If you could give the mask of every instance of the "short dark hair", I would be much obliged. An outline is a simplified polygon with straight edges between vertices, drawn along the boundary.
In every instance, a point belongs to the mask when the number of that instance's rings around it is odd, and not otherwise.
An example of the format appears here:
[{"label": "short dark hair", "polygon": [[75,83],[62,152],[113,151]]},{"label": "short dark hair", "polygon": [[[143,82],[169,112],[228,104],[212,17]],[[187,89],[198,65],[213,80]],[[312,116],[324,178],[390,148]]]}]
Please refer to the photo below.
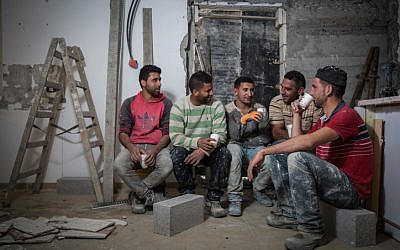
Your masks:
[{"label": "short dark hair", "polygon": [[146,81],[148,79],[149,75],[151,72],[155,72],[161,74],[161,69],[158,67],[154,65],[146,65],[142,67],[139,74],[139,84],[141,80],[145,80]]},{"label": "short dark hair", "polygon": [[305,88],[306,86],[306,81],[304,75],[298,71],[292,70],[294,71],[290,71],[285,74],[284,77],[285,78],[289,80],[293,80],[295,83],[296,88],[300,88],[301,87]]},{"label": "short dark hair", "polygon": [[234,83],[234,88],[239,88],[241,83],[246,82],[255,84],[254,83],[254,82],[250,77],[244,76],[240,76],[242,77],[237,78]]},{"label": "short dark hair", "polygon": [[212,83],[212,77],[207,73],[203,71],[199,71],[193,74],[192,75],[189,80],[189,88],[192,93],[194,89],[196,89],[201,88],[204,83]]},{"label": "short dark hair", "polygon": [[341,86],[335,85],[331,83],[320,79],[321,82],[325,85],[330,84],[332,87],[333,91],[333,95],[340,99],[342,99],[343,96],[345,92],[346,86]]}]

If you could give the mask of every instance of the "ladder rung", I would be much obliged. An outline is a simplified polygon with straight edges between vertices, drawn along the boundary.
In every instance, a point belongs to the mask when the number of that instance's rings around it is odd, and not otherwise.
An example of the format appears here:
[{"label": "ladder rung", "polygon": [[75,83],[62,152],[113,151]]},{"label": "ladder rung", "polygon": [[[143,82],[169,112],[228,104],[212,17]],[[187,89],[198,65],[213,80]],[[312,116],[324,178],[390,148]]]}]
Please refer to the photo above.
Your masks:
[{"label": "ladder rung", "polygon": [[60,52],[56,50],[54,53],[54,57],[59,58],[57,59],[62,59],[62,55],[61,52]]},{"label": "ladder rung", "polygon": [[62,88],[62,84],[50,81],[46,81],[46,82],[45,86],[51,88],[57,89],[61,89]]},{"label": "ladder rung", "polygon": [[48,111],[37,111],[36,113],[36,117],[39,118],[53,118],[54,114],[52,112]]},{"label": "ladder rung", "polygon": [[75,83],[76,87],[82,88],[82,89],[86,90],[86,87],[82,85],[80,81],[75,80]]},{"label": "ladder rung", "polygon": [[17,179],[21,179],[31,176],[35,174],[39,174],[40,173],[40,169],[35,169],[33,170],[32,170],[22,173],[19,174]]},{"label": "ladder rung", "polygon": [[100,146],[103,146],[104,142],[100,141],[92,141],[94,142],[90,142],[91,149],[92,148]]},{"label": "ladder rung", "polygon": [[44,141],[28,142],[27,147],[28,148],[39,147],[47,145],[47,141],[45,139]]},{"label": "ladder rung", "polygon": [[84,118],[94,118],[95,116],[92,112],[88,111],[83,111],[82,113]]}]

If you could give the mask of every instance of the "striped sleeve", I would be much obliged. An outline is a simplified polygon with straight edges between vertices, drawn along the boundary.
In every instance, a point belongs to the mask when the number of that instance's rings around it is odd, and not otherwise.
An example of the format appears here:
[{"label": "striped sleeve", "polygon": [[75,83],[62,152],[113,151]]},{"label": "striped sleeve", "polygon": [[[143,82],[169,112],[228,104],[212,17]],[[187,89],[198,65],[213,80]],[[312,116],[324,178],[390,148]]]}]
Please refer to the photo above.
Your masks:
[{"label": "striped sleeve", "polygon": [[284,119],[282,109],[283,111],[282,103],[283,105],[283,102],[280,95],[278,95],[271,100],[269,107],[269,120],[270,124],[284,124]]},{"label": "striped sleeve", "polygon": [[213,107],[215,103],[215,115],[213,119],[212,129],[212,133],[220,134],[218,135],[220,136],[219,140],[221,144],[225,144],[227,140],[226,121],[226,115],[225,110],[223,105],[220,101],[216,101],[213,105]]},{"label": "striped sleeve", "polygon": [[185,122],[184,101],[178,101],[172,106],[170,114],[169,127],[169,134],[171,141],[174,146],[183,147],[187,149],[198,149],[197,144],[198,138],[192,138],[185,135]]}]

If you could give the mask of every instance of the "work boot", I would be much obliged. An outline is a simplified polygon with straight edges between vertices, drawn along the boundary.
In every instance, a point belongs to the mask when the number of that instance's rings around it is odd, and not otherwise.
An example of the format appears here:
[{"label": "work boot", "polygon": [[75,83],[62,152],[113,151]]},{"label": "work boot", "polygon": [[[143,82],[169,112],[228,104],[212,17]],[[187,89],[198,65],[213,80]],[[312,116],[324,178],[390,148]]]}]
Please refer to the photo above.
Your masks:
[{"label": "work boot", "polygon": [[129,195],[130,201],[131,199],[132,213],[139,214],[144,214],[146,212],[145,207],[145,201],[137,197],[135,193],[133,192],[132,191]]},{"label": "work boot", "polygon": [[297,220],[294,219],[283,215],[269,214],[266,218],[266,223],[271,226],[274,227],[284,229],[297,229],[297,224],[298,226]]},{"label": "work boot", "polygon": [[205,205],[210,208],[210,212],[213,217],[217,218],[224,217],[226,216],[226,212],[225,209],[223,209],[220,203],[220,201],[209,201],[207,200]]},{"label": "work boot", "polygon": [[271,207],[273,206],[273,202],[272,201],[265,192],[261,191],[258,191],[253,189],[253,197],[262,205],[266,207]]},{"label": "work boot", "polygon": [[323,246],[329,242],[329,240],[326,234],[324,233],[311,233],[301,232],[299,233],[286,239],[285,242],[285,247],[288,249],[295,250],[299,249],[304,250],[310,250],[314,249],[319,246]]},{"label": "work boot", "polygon": [[231,201],[229,204],[228,213],[229,215],[234,216],[240,216],[242,215],[242,211],[241,207],[242,203],[241,201]]}]

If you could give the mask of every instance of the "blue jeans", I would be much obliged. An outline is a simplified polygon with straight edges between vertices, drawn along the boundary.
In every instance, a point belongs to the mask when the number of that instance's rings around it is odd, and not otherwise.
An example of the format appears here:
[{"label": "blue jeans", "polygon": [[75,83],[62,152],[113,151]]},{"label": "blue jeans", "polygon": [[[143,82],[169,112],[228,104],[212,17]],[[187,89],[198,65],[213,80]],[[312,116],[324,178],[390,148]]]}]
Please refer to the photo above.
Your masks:
[{"label": "blue jeans", "polygon": [[334,165],[319,158],[312,154],[304,152],[296,152],[288,155],[284,154],[270,155],[266,156],[265,163],[270,165],[272,181],[273,181],[277,195],[278,207],[282,215],[297,219],[298,225],[298,230],[305,232],[318,233],[324,232],[324,226],[321,218],[318,197],[336,207],[351,209],[359,207],[359,197],[357,192],[345,174]]},{"label": "blue jeans", "polygon": [[[136,172],[139,169],[141,169],[140,163],[136,163],[131,160],[131,155],[129,151],[125,148],[123,148],[115,160],[114,165],[120,177],[129,188],[134,191],[137,195],[142,196],[147,189],[153,189],[160,185],[160,184],[164,184],[165,179],[171,174],[173,168],[172,165],[172,161],[170,156],[169,147],[163,149],[157,154],[156,158],[156,162],[153,170],[147,177],[142,180]],[[150,148],[155,145],[146,144],[139,145],[139,147],[146,145],[146,148]]]},{"label": "blue jeans", "polygon": [[247,167],[249,162],[257,152],[263,148],[263,146],[252,148],[232,143],[228,143],[227,147],[230,152],[232,156],[230,167],[228,183],[227,191],[228,193],[228,201],[243,201],[243,190],[242,171],[242,167]]},{"label": "blue jeans", "polygon": [[[223,193],[221,189],[222,185],[226,179],[229,163],[231,155],[227,149],[226,146],[222,145],[215,149],[210,155],[211,156],[206,156],[202,159],[201,163],[210,167],[211,169],[211,174],[210,179],[208,183],[207,199],[211,201],[219,201]],[[180,194],[195,193],[195,182],[193,178],[192,171],[192,165],[185,164],[184,159],[193,151],[189,151],[182,147],[173,146],[171,151],[171,155],[173,163],[173,167],[174,173],[178,183],[178,190]]]}]

